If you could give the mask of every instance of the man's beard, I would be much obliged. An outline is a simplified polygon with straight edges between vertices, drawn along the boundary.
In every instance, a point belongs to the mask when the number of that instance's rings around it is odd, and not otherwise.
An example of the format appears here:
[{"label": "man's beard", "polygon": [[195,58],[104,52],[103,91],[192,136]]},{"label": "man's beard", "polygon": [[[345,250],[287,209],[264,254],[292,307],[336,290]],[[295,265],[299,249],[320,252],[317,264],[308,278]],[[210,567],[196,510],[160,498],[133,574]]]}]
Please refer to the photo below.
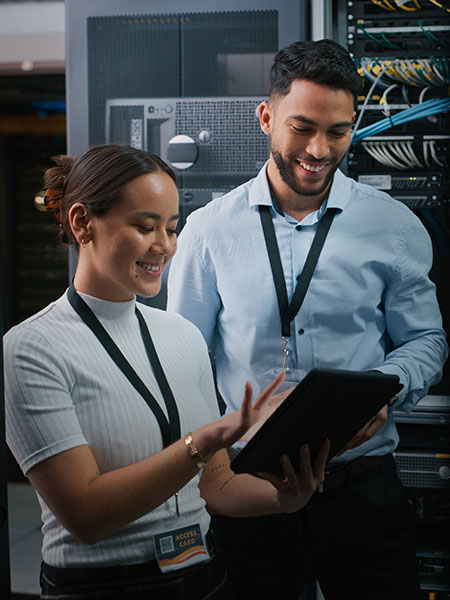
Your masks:
[{"label": "man's beard", "polygon": [[284,159],[281,153],[271,148],[271,153],[283,181],[297,194],[303,196],[317,196],[326,191],[332,180],[335,172],[342,161],[344,157],[341,158],[330,170],[325,178],[321,187],[313,190],[302,188],[298,183],[295,177],[290,163]]}]

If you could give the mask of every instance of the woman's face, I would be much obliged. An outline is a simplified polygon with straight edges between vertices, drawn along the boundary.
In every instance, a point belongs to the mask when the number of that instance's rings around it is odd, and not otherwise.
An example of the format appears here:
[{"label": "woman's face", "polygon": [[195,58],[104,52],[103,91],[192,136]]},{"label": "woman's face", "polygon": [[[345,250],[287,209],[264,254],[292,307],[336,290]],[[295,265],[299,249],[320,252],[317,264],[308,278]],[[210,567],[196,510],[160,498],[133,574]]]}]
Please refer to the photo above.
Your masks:
[{"label": "woman's face", "polygon": [[90,217],[90,240],[83,250],[83,285],[79,290],[92,295],[109,301],[127,301],[138,295],[145,297],[155,296],[160,290],[162,273],[168,262],[176,251],[177,239],[175,231],[178,220],[178,191],[172,179],[164,172],[159,171],[143,175],[129,182],[123,187],[120,201],[101,217]]}]

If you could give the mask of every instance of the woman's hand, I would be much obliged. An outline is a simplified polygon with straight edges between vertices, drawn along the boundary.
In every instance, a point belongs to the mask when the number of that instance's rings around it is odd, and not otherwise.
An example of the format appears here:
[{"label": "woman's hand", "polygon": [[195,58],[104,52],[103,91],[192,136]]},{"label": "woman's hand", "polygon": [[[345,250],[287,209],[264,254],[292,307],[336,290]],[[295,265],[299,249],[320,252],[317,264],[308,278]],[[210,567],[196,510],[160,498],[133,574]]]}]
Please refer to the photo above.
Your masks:
[{"label": "woman's hand", "polygon": [[264,403],[259,412],[259,419],[240,439],[240,441],[249,441],[261,427],[272,414],[279,407],[295,388],[295,386],[293,386],[277,394],[272,394],[270,398]]},{"label": "woman's hand", "polygon": [[277,499],[279,504],[280,512],[291,513],[300,510],[309,500],[318,487],[324,480],[324,471],[330,448],[330,441],[327,439],[321,446],[313,466],[311,463],[309,445],[303,444],[300,448],[300,456],[299,460],[300,468],[300,473],[296,473],[288,456],[284,455],[280,458],[284,474],[284,480],[274,474],[261,472],[256,474],[261,478],[271,483],[276,489]]},{"label": "woman's hand", "polygon": [[254,403],[252,403],[252,388],[248,381],[245,385],[245,392],[241,407],[238,411],[223,417],[218,421],[210,425],[214,428],[214,433],[215,439],[211,439],[211,445],[214,445],[216,450],[228,447],[243,437],[248,430],[257,424],[261,425],[282,401],[286,395],[281,395],[279,401],[274,400],[273,394],[285,379],[285,372],[283,371],[268,385],[258,397]]}]

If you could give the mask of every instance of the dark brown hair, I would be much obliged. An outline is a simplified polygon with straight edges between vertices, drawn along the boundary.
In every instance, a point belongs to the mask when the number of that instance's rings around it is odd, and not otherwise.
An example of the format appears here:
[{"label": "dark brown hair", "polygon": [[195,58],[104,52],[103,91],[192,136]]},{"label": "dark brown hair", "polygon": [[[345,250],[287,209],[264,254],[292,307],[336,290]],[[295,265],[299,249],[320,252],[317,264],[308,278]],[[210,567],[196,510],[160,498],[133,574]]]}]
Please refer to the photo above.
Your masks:
[{"label": "dark brown hair", "polygon": [[332,40],[323,39],[316,41],[304,41],[296,42],[278,52],[275,56],[270,73],[270,95],[274,100],[278,96],[284,96],[289,93],[292,82],[296,79],[302,79],[328,86],[335,89],[343,89],[351,92],[356,102],[357,97],[361,92],[361,78],[349,53],[344,47]]},{"label": "dark brown hair", "polygon": [[91,147],[76,160],[64,154],[52,158],[56,166],[49,168],[44,175],[45,202],[48,209],[55,213],[55,219],[60,228],[60,238],[63,243],[72,244],[77,244],[76,240],[72,233],[68,218],[70,207],[77,202],[85,204],[92,216],[102,216],[121,199],[122,188],[130,181],[142,175],[160,171],[167,173],[176,185],[176,176],[170,167],[156,155],[124,145],[100,145]]}]

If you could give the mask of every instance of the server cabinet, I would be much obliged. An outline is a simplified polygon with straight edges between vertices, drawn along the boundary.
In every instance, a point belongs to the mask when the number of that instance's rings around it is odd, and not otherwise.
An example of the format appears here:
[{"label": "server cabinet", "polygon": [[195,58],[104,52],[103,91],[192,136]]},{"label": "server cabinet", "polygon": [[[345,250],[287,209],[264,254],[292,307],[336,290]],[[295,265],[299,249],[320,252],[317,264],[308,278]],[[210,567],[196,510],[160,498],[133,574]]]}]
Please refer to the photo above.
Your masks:
[{"label": "server cabinet", "polygon": [[[450,78],[447,38],[450,28],[450,13],[444,4],[421,0],[415,2],[358,0],[340,4],[345,11],[347,45],[363,78],[364,90],[358,106],[363,115],[348,156],[348,174],[355,179],[383,190],[412,209],[421,220],[429,233],[433,244],[434,262],[430,275],[437,287],[437,293],[446,331],[450,333],[450,287],[447,275],[450,269],[450,187],[449,164],[450,127],[448,87]],[[435,394],[450,395],[450,361],[446,362],[442,382],[431,391]]]},{"label": "server cabinet", "polygon": [[103,0],[93,3],[86,0],[68,0],[66,4],[68,130],[68,148],[70,153],[77,154],[88,145],[106,141],[105,124],[106,101],[116,98],[168,98],[250,96],[267,94],[268,70],[273,56],[279,48],[299,39],[305,39],[309,33],[309,1],[287,0],[281,4],[270,0],[247,0],[244,7],[236,0],[230,0],[225,9],[222,3],[193,0],[187,9],[185,3],[178,0],[161,1],[131,0]]},{"label": "server cabinet", "polygon": [[[282,47],[309,36],[309,0],[286,0],[281,3],[274,0],[247,0],[244,5],[237,0],[230,0],[224,8],[223,3],[192,0],[188,7],[179,0],[132,0],[128,3],[121,0],[66,0],[68,153],[75,156],[90,145],[108,142],[123,143],[151,151],[159,155],[175,168],[180,195],[181,227],[190,212],[256,175],[269,155],[268,139],[260,130],[255,110],[268,91],[270,66],[274,55]],[[165,280],[161,292],[151,303],[165,307]],[[70,263],[72,270],[76,259],[72,252]]]},{"label": "server cabinet", "polygon": [[420,573],[421,593],[423,598],[439,600],[450,598],[450,400],[449,396],[431,395],[421,400],[410,414],[396,412],[395,417],[401,440],[395,454],[399,475],[407,491],[409,502],[416,515],[416,544]]},{"label": "server cabinet", "polygon": [[[363,114],[348,154],[348,174],[356,180],[383,190],[409,207],[421,220],[428,231],[433,245],[434,259],[430,276],[434,281],[446,331],[450,334],[450,290],[448,276],[450,268],[450,179],[448,173],[450,126],[448,107],[449,62],[447,41],[450,28],[450,15],[448,2],[412,1],[357,0],[338,3],[341,24],[345,24],[344,42],[352,55],[363,79],[364,91],[358,102],[359,112]],[[400,478],[406,489],[410,503],[416,514],[416,529],[417,555],[420,567],[421,598],[438,600],[450,598],[450,364],[447,360],[441,382],[431,388],[429,393],[410,414],[394,413],[401,440],[395,454]]]}]

